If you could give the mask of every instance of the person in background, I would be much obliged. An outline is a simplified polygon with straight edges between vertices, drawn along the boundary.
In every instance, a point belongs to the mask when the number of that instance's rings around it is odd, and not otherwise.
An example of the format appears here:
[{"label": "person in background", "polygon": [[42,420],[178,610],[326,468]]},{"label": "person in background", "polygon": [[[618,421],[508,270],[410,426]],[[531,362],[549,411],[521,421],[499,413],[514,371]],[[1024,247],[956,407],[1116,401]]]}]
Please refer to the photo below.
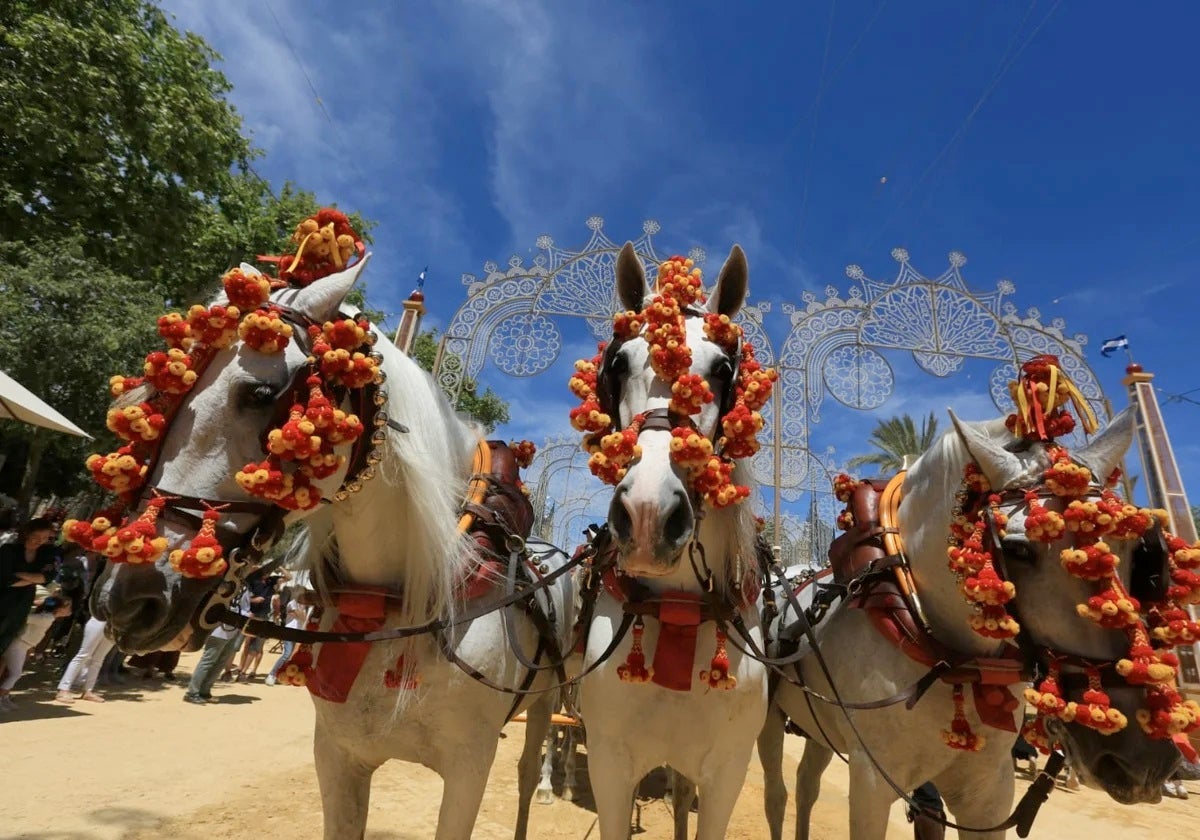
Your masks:
[{"label": "person in background", "polygon": [[114,645],[114,641],[105,635],[106,622],[92,616],[85,626],[83,640],[76,656],[70,661],[58,686],[56,701],[68,704],[74,703],[76,698],[72,691],[72,687],[82,672],[86,672],[82,699],[91,702],[105,702],[105,698],[93,691],[100,676],[105,658]]},{"label": "person in background", "polygon": [[[300,629],[305,626],[310,609],[294,598],[287,602],[284,614],[286,628]],[[283,653],[274,664],[265,680],[265,685],[276,685],[278,671],[285,667],[295,648],[295,643],[291,641],[283,641]]]},{"label": "person in background", "polygon": [[[204,645],[202,654],[193,672],[187,691],[184,696],[184,701],[195,704],[203,704],[219,702],[210,693],[217,678],[225,669],[237,652],[242,635],[238,628],[232,625],[223,624],[217,626],[210,634]],[[238,604],[238,611],[244,614],[249,613],[251,596],[249,588],[244,588]]]},{"label": "person in background", "polygon": [[70,599],[55,594],[44,598],[35,607],[22,629],[22,633],[7,646],[2,655],[5,668],[4,676],[0,683],[0,712],[14,711],[17,707],[10,695],[17,682],[23,674],[26,658],[30,649],[40,641],[55,619],[70,615],[73,605]]},{"label": "person in background", "polygon": [[32,519],[19,529],[16,540],[0,547],[0,651],[6,650],[22,633],[35,601],[37,586],[49,584],[57,574],[56,562],[58,550],[51,542],[56,532],[55,526],[48,519]]},{"label": "person in background", "polygon": [[[272,598],[279,575],[263,575],[260,568],[249,575],[246,582],[246,587],[250,594],[250,614],[259,619],[270,620]],[[262,659],[265,640],[261,637],[247,636],[243,647],[236,680],[240,682],[253,680]]]},{"label": "person in background", "polygon": [[127,667],[133,670],[134,675],[144,678],[151,678],[157,671],[165,681],[172,682],[175,678],[174,669],[177,665],[180,658],[180,651],[175,651],[157,651],[152,653],[133,656],[126,663]]}]

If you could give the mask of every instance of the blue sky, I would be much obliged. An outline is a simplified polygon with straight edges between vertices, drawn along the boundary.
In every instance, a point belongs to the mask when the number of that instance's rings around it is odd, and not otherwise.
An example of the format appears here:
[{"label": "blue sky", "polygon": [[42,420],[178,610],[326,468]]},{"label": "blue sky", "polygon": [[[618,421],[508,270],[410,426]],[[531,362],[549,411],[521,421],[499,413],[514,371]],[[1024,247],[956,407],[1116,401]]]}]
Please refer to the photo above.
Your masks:
[{"label": "blue sky", "polygon": [[[586,217],[600,214],[612,239],[637,238],[644,218],[661,222],[660,252],[707,249],[710,278],[734,240],[748,250],[753,298],[774,304],[768,331],[780,343],[787,330],[778,305],[831,284],[846,291],[848,262],[881,281],[895,275],[890,249],[902,245],[925,275],[940,274],[952,249],[967,254],[966,281],[985,292],[1007,277],[1017,285],[1012,301],[1091,337],[1088,355],[1114,405],[1124,405],[1122,357],[1100,358],[1100,340],[1123,332],[1165,396],[1200,388],[1191,342],[1200,262],[1200,164],[1193,37],[1200,11],[1183,3],[1154,15],[1117,2],[840,0],[786,4],[624,3],[582,4],[499,0],[453,4],[343,2],[224,0],[202,3],[164,2],[179,26],[204,36],[222,54],[234,101],[264,156],[255,168],[275,185],[291,178],[330,201],[378,220],[368,290],[375,306],[395,311],[423,266],[430,265],[428,325],[444,326],[465,297],[459,276],[516,253],[530,259],[540,233],[572,247],[587,241]],[[484,377],[521,406],[532,406],[505,432],[533,436],[566,429],[564,377],[552,374],[535,381]],[[903,409],[914,413],[966,404],[966,415],[986,413],[986,378],[917,376],[896,359]],[[1163,406],[1186,483],[1200,489],[1199,405],[1177,400]],[[817,445],[834,444],[845,458],[860,451],[874,418],[830,410]]]}]

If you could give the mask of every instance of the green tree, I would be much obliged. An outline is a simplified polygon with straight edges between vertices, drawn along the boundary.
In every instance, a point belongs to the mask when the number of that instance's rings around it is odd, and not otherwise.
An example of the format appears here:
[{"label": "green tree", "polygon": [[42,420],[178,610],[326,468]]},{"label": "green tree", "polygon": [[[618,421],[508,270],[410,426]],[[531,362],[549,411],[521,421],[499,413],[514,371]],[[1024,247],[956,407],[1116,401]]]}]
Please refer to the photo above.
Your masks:
[{"label": "green tree", "polygon": [[[66,494],[85,485],[81,457],[89,449],[104,451],[114,443],[104,427],[109,374],[137,372],[142,355],[159,344],[153,332],[157,315],[211,298],[223,270],[261,254],[283,254],[297,222],[319,209],[315,195],[288,183],[276,194],[249,166],[257,152],[242,132],[241,119],[225,97],[231,84],[211,63],[219,57],[200,37],[175,30],[160,10],[145,0],[7,0],[0,9],[0,181],[0,366],[99,439],[94,444],[9,423],[0,425],[0,454],[6,455],[0,488],[28,500],[31,492]],[[352,224],[367,239],[372,222],[351,213]]]},{"label": "green tree", "polygon": [[921,425],[919,434],[911,416],[907,414],[878,422],[869,439],[869,443],[879,451],[854,457],[846,464],[852,468],[867,466],[877,467],[881,473],[894,473],[904,468],[906,458],[909,463],[931,446],[937,436],[937,420],[932,411]]},{"label": "green tree", "polygon": [[255,152],[242,133],[242,120],[225,97],[231,84],[211,63],[219,56],[198,36],[177,31],[159,9],[144,0],[11,0],[0,5],[0,149],[0,240],[55,240],[78,234],[82,255],[126,276],[155,280],[164,296],[212,275],[213,266],[197,260],[192,236],[222,198],[234,191]]},{"label": "green tree", "polygon": [[[499,425],[508,422],[510,418],[509,404],[505,401],[489,387],[482,394],[478,394],[478,383],[472,379],[465,377],[455,409],[478,422],[490,433]],[[421,331],[414,341],[412,356],[423,369],[432,371],[437,358],[439,347],[439,341],[435,330]]]},{"label": "green tree", "polygon": [[[79,240],[67,240],[50,249],[36,248],[20,242],[0,243],[0,367],[92,434],[103,438],[107,405],[105,373],[133,372],[133,362],[151,346],[162,303],[146,295],[145,285],[110,270],[86,256]],[[67,475],[80,475],[82,458],[90,444],[81,439],[11,423],[3,427],[14,469],[25,463],[15,495],[23,507],[35,489],[34,478],[44,474],[44,491],[70,492],[72,486],[59,469],[40,471],[44,454],[56,467],[74,458],[75,466]]]}]

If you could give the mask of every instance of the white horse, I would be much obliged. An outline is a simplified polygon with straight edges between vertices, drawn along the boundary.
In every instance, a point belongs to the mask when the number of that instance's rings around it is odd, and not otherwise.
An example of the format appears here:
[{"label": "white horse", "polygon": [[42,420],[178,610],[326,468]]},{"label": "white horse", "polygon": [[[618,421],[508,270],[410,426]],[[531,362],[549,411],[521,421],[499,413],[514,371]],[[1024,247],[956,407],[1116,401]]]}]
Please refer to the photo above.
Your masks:
[{"label": "white horse", "polygon": [[[456,601],[455,589],[476,563],[475,545],[456,529],[478,439],[477,430],[460,419],[429,375],[385,340],[377,345],[391,398],[386,410],[408,430],[388,429],[377,476],[355,493],[310,516],[314,545],[331,547],[313,576],[324,599],[326,582],[342,588],[380,587],[401,597],[389,601],[387,624],[404,626],[453,617],[464,606]],[[373,772],[390,757],[422,764],[441,774],[445,788],[435,837],[441,840],[470,838],[502,729],[514,698],[482,685],[446,659],[434,638],[421,635],[408,641],[373,644],[344,703],[316,698],[315,757],[322,798],[326,839],[363,837]],[[161,457],[147,483],[165,493],[215,500],[247,500],[233,477],[239,467],[262,458],[261,438],[281,393],[307,361],[299,330],[283,354],[264,355],[239,342],[217,354],[186,399],[164,439]],[[189,622],[214,582],[181,579],[164,558],[153,565],[110,565],[93,602],[124,651],[153,651],[172,644],[196,647],[203,641],[203,630],[190,635]],[[459,657],[495,684],[517,688],[527,673],[512,652],[511,644],[533,652],[536,636],[532,622],[516,611],[516,638],[507,638],[501,614],[491,613],[450,631],[448,643]],[[364,263],[304,287],[276,292],[271,299],[320,325],[340,313],[355,314],[344,301]],[[525,837],[529,805],[537,781],[539,752],[549,721],[552,693],[523,698],[529,719],[519,771],[520,809],[516,837]],[[551,588],[561,651],[566,649],[575,611],[570,576],[562,575]],[[254,526],[258,516],[239,512],[225,517],[222,540],[231,545]],[[163,528],[173,547],[187,542],[195,532],[166,516]],[[401,670],[421,681],[416,689],[387,687],[383,675]],[[346,469],[318,484],[324,497],[331,500],[345,476]],[[560,568],[566,557],[556,552],[540,559],[545,571]],[[554,685],[552,672],[540,672],[532,689]],[[317,658],[338,656],[336,644],[317,648]],[[328,630],[339,612],[328,608],[321,627]],[[501,597],[498,591],[470,603],[470,608]]]},{"label": "white horse", "polygon": [[[766,778],[766,809],[772,840],[780,839],[787,795],[782,773],[784,713],[809,735],[796,778],[797,839],[808,838],[810,813],[819,793],[820,776],[836,750],[848,756],[850,777],[850,840],[883,840],[890,806],[897,797],[866,753],[868,749],[886,772],[907,792],[929,780],[937,786],[957,823],[974,828],[1002,824],[1013,806],[1014,780],[1010,751],[1016,735],[982,725],[967,692],[966,713],[972,729],[987,739],[978,753],[949,749],[936,733],[946,728],[954,712],[951,685],[938,681],[909,712],[902,703],[878,709],[849,712],[864,742],[860,742],[840,709],[816,699],[807,700],[799,688],[782,681],[758,746]],[[1002,445],[1014,439],[1001,422],[968,424],[951,415],[955,425],[907,471],[899,513],[899,529],[923,607],[935,637],[952,649],[980,657],[996,656],[1002,646],[976,635],[967,625],[971,611],[947,565],[947,536],[964,467],[974,459],[993,487],[1008,490],[1035,487],[1050,463],[1042,443],[1023,451],[1010,451]],[[1075,607],[1093,593],[1090,586],[1066,572],[1056,558],[1065,541],[1049,545],[1024,539],[1025,505],[1015,501],[1002,506],[1009,517],[1004,549],[1019,559],[1007,562],[1008,577],[1015,583],[1022,625],[1036,645],[1110,662],[1124,656],[1128,645],[1124,633],[1104,629],[1078,616]],[[1108,737],[1080,726],[1052,721],[1052,734],[1059,739],[1083,780],[1123,803],[1158,801],[1161,784],[1178,761],[1173,742],[1147,739],[1133,718],[1144,691],[1125,686],[1109,688],[1113,703],[1129,717],[1129,727]],[[841,697],[850,704],[889,698],[917,681],[928,669],[905,656],[872,625],[865,610],[848,608],[843,600],[814,630]],[[1128,410],[1072,456],[1098,476],[1107,476],[1118,466],[1131,441],[1133,416]],[[810,648],[799,664],[804,683],[828,697],[833,691]],[[1133,541],[1111,542],[1123,561],[1119,568],[1128,586]],[[1006,832],[963,833],[961,839],[999,840]],[[1020,706],[1011,713],[1015,724],[1021,720]]]},{"label": "white horse", "polygon": [[[588,733],[588,770],[596,802],[601,840],[626,840],[635,785],[650,770],[665,763],[698,784],[702,803],[697,838],[711,840],[722,838],[745,778],[749,757],[767,709],[767,676],[764,666],[729,647],[730,673],[738,679],[735,689],[714,691],[696,679],[690,690],[671,690],[656,684],[624,682],[617,673],[633,642],[627,637],[606,662],[582,678],[581,707]],[[655,597],[670,592],[703,593],[688,557],[694,529],[713,574],[717,598],[728,600],[747,565],[755,563],[753,519],[747,505],[699,510],[669,454],[670,432],[654,428],[640,433],[641,458],[631,463],[615,492],[609,515],[620,571],[647,587]],[[641,336],[624,342],[609,372],[620,384],[618,427],[625,428],[639,413],[666,408],[671,394],[649,366],[647,342]],[[731,360],[720,347],[706,340],[701,317],[686,318],[687,343],[692,352],[692,371],[725,388],[733,388]],[[710,297],[709,310],[732,317],[743,305],[749,276],[744,254],[735,245]],[[614,596],[601,592],[588,638],[585,664],[590,666],[608,649],[624,617],[623,606]],[[618,257],[616,282],[620,300],[628,310],[641,311],[650,296],[642,264],[628,243]],[[707,668],[716,644],[716,624],[707,620],[699,625],[692,676]],[[713,439],[718,427],[720,395],[704,408],[696,418],[698,430]],[[660,638],[660,621],[647,618],[643,641],[648,665]],[[762,644],[757,605],[751,604],[741,610],[755,644]]]}]

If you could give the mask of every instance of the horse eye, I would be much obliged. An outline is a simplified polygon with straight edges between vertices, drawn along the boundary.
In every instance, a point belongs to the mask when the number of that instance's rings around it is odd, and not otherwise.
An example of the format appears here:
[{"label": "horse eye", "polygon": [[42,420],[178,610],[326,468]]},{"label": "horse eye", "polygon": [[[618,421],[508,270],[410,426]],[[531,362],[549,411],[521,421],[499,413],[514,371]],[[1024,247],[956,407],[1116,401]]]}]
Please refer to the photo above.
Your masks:
[{"label": "horse eye", "polygon": [[241,407],[248,409],[261,409],[273,405],[276,400],[276,392],[273,386],[261,383],[246,383],[239,391],[238,400]]},{"label": "horse eye", "polygon": [[1025,539],[1017,538],[1005,538],[1001,543],[1005,556],[1012,560],[1024,563],[1033,564],[1037,561],[1037,553],[1033,546]]},{"label": "horse eye", "polygon": [[723,357],[715,362],[709,376],[723,382],[728,382],[733,373],[733,367],[731,361],[727,358]]}]

